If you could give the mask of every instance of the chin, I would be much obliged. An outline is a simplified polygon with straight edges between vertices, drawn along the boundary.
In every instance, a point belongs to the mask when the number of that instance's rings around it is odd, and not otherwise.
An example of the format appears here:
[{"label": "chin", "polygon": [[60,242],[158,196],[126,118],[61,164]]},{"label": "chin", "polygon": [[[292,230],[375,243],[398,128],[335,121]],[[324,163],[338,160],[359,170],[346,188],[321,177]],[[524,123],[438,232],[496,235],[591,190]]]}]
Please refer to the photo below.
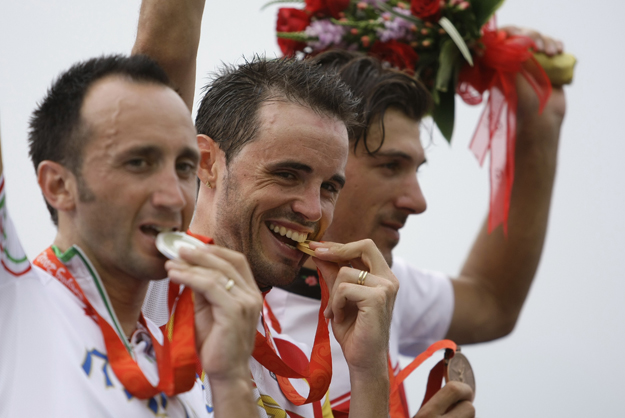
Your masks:
[{"label": "chin", "polygon": [[250,265],[255,279],[259,287],[276,286],[286,286],[293,282],[297,276],[301,266],[297,265],[293,266],[282,264],[280,266],[264,264],[263,266],[254,265]]}]

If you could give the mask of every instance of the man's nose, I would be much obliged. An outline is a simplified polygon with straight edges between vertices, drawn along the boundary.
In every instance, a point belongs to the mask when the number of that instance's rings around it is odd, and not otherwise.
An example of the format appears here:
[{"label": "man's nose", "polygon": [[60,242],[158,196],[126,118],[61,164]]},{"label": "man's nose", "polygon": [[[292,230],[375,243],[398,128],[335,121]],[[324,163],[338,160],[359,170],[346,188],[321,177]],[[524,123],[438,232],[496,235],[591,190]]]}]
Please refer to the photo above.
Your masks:
[{"label": "man's nose", "polygon": [[396,200],[396,207],[406,211],[410,214],[417,214],[422,213],[426,210],[427,206],[426,200],[424,196],[417,177],[415,175],[402,184],[400,193]]},{"label": "man's nose", "polygon": [[295,198],[292,204],[292,209],[293,211],[302,215],[309,221],[318,221],[322,218],[321,197],[320,188],[312,185],[304,190],[304,193]]},{"label": "man's nose", "polygon": [[162,173],[158,178],[158,183],[152,196],[152,202],[155,207],[160,207],[172,210],[180,210],[186,206],[186,199],[182,189],[182,185],[179,177],[175,171],[169,172],[170,171]]}]

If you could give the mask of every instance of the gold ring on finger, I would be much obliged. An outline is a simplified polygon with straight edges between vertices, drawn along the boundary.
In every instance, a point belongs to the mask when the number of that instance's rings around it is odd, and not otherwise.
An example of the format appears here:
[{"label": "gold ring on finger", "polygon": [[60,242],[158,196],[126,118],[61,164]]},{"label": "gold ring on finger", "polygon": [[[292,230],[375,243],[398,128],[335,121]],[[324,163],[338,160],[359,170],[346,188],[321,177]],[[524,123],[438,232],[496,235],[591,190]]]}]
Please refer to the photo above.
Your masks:
[{"label": "gold ring on finger", "polygon": [[225,286],[225,290],[228,291],[229,291],[234,287],[235,283],[233,279],[229,279],[226,284]]},{"label": "gold ring on finger", "polygon": [[362,269],[358,277],[357,284],[360,285],[364,285],[368,272],[363,270]]}]

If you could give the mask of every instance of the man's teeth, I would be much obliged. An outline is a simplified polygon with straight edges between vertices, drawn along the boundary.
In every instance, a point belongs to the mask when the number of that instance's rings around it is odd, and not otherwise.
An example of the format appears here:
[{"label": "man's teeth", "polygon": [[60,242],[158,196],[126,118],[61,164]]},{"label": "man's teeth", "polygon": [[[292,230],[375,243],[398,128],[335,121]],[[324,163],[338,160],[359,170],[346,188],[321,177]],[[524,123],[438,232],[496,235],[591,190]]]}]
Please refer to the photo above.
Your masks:
[{"label": "man's teeth", "polygon": [[308,233],[300,232],[285,228],[284,226],[278,226],[274,224],[270,224],[269,227],[272,231],[276,233],[291,239],[297,242],[302,242],[306,240],[308,236]]}]

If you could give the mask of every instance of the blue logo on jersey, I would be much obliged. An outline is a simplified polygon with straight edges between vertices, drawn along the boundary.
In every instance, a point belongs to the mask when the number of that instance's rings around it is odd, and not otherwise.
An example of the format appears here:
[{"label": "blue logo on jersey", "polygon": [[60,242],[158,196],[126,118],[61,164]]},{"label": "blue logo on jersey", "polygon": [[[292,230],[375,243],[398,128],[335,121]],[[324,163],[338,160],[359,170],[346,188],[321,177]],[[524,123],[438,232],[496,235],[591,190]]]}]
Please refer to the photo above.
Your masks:
[{"label": "blue logo on jersey", "polygon": [[83,369],[89,377],[91,372],[92,366],[92,357],[94,356],[101,359],[104,363],[102,369],[105,379],[105,387],[112,387],[113,385],[108,372],[108,366],[109,364],[107,355],[104,354],[95,349],[88,352],[82,366]]}]

